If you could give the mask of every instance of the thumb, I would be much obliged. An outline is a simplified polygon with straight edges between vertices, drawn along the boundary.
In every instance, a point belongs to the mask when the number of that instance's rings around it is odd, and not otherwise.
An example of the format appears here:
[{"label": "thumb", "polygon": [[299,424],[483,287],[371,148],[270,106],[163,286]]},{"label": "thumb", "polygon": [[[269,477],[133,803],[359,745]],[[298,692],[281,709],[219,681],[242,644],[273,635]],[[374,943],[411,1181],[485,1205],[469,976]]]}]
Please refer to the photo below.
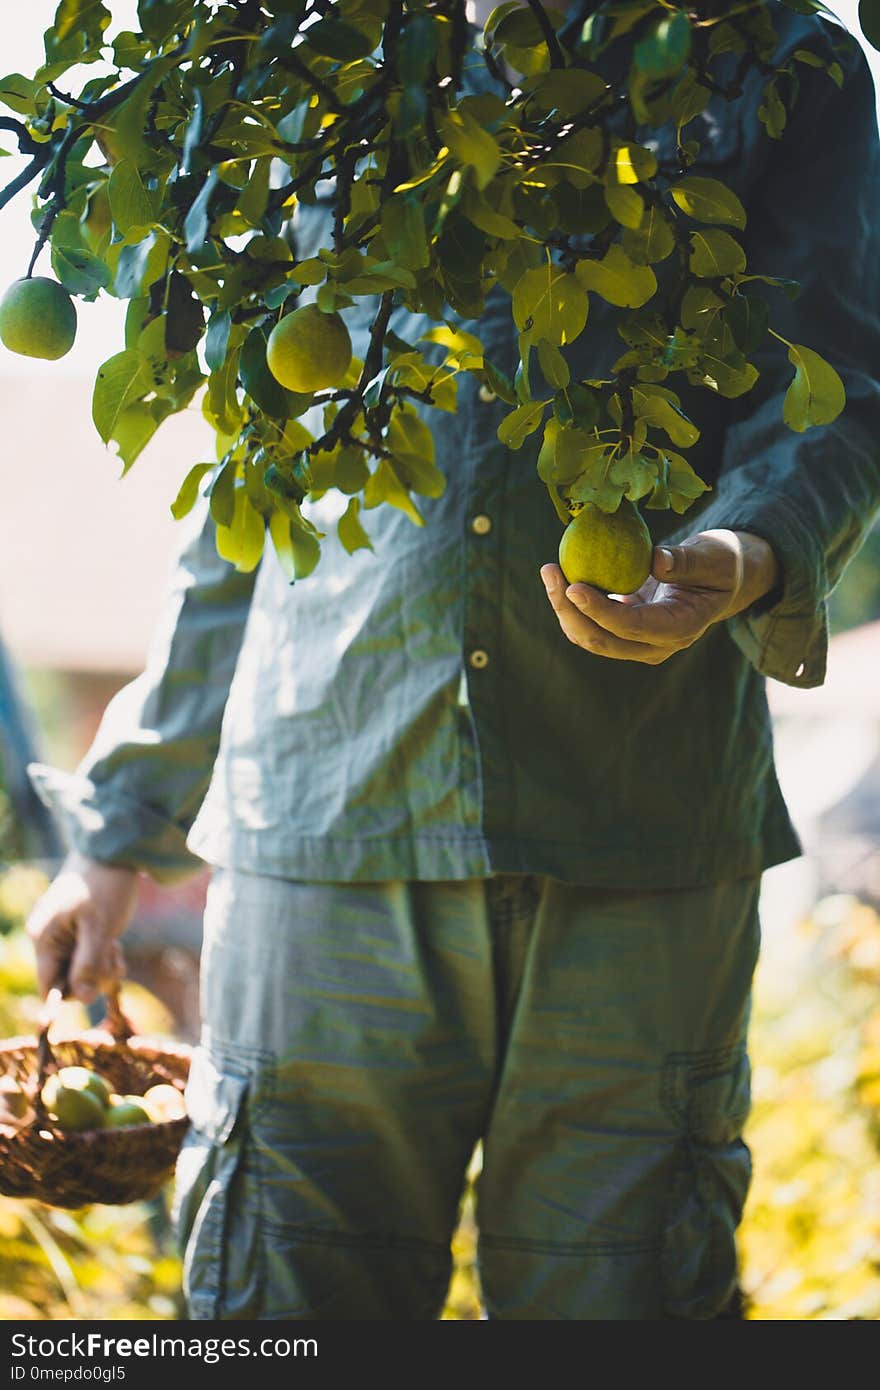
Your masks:
[{"label": "thumb", "polygon": [[730,537],[703,533],[686,540],[682,544],[657,547],[653,551],[652,574],[659,581],[681,586],[735,592],[742,582],[742,558],[737,539],[732,533]]}]

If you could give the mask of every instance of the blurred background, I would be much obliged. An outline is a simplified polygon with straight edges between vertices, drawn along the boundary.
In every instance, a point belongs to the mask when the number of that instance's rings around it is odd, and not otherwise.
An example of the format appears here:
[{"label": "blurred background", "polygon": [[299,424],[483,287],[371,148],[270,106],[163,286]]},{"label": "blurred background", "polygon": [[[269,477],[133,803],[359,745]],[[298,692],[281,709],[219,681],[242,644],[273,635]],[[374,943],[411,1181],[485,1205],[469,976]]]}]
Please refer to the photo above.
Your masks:
[{"label": "blurred background", "polygon": [[[757,981],[752,1045],[755,1105],[748,1132],[756,1174],[742,1233],[742,1277],[750,1319],[875,1319],[880,1317],[880,666],[880,531],[875,530],[833,596],[829,676],[820,690],[798,691],[770,683],[779,774],[807,854],[766,875],[763,898],[764,948]],[[24,767],[34,757],[71,771],[85,750],[111,694],[140,671],[178,536],[169,506],[189,465],[213,456],[213,442],[197,407],[167,421],[123,480],[117,458],[101,444],[90,418],[96,367],[121,346],[123,310],[103,294],[94,305],[80,305],[77,343],[55,364],[17,357],[0,348],[0,404],[6,441],[0,464],[0,1038],[34,1031],[38,1009],[32,960],[21,926],[63,847],[29,788]],[[180,1317],[180,1270],[167,1219],[167,1201],[71,1212],[0,1197],[0,1319]],[[126,939],[129,981],[124,1003],[138,1031],[195,1040],[198,1014],[197,973],[204,874],[171,892],[144,880],[137,917]],[[42,62],[42,33],[54,14],[54,0],[33,0],[4,13],[5,67],[28,74]],[[471,1196],[467,1192],[455,1244],[456,1265],[445,1317],[479,1318]],[[34,240],[27,193],[0,211],[0,252],[7,281],[25,272]],[[135,27],[135,0],[108,0],[113,30]],[[11,138],[1,135],[0,185],[22,167]],[[89,1022],[79,1005],[66,1004],[57,1028],[75,1031]],[[857,36],[857,0],[837,0],[831,7]],[[867,49],[877,82],[880,55]]]}]

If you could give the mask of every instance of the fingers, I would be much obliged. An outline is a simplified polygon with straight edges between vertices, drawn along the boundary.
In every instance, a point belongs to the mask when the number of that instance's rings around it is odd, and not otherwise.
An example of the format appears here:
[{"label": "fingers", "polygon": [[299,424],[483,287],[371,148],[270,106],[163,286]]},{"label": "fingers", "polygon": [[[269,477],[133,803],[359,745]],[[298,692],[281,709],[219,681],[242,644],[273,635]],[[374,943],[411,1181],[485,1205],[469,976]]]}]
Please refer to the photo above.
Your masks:
[{"label": "fingers", "polygon": [[63,985],[66,993],[88,1004],[124,973],[121,951],[107,915],[100,913],[87,897],[83,898],[69,875],[57,878],[34,908],[27,922],[26,930],[34,945],[38,988],[44,998],[54,986]]},{"label": "fingers", "polygon": [[[545,565],[540,572],[547,591],[549,600],[556,614],[563,632],[572,643],[597,655],[618,659],[639,661],[648,664],[656,664],[670,654],[658,647],[620,637],[579,609],[574,600],[575,590],[586,586],[566,587],[566,582],[558,565]],[[623,609],[624,605],[605,599],[606,603]],[[599,592],[591,590],[591,594]]]},{"label": "fingers", "polygon": [[117,942],[95,927],[94,923],[80,919],[78,924],[74,948],[72,953],[68,972],[69,992],[85,1003],[92,1003],[99,993],[104,993],[122,973],[121,951]]}]

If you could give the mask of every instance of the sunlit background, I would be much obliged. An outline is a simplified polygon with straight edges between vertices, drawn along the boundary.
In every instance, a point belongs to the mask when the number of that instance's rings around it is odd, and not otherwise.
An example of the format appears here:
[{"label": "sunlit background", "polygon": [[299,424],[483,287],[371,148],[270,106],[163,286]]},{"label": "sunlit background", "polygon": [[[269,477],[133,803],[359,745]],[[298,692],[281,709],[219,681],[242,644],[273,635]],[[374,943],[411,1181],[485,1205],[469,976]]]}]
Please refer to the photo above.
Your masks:
[{"label": "sunlit background", "polygon": [[[755,1108],[749,1131],[757,1171],[742,1236],[743,1282],[752,1319],[876,1319],[880,1312],[880,1008],[880,540],[875,531],[833,598],[833,637],[828,680],[823,689],[801,693],[770,683],[781,781],[808,851],[803,859],[767,874],[763,904],[765,943],[758,979],[753,1037]],[[72,352],[55,364],[17,357],[0,347],[0,399],[4,445],[0,455],[0,636],[19,694],[33,753],[71,770],[87,746],[108,697],[141,667],[178,533],[168,508],[186,469],[213,449],[197,405],[166,422],[123,480],[116,456],[102,445],[91,422],[91,390],[97,366],[122,346],[123,305],[103,294],[92,306],[78,302],[79,328]],[[169,1318],[179,1315],[179,1266],[169,1232],[165,1202],[69,1213],[0,1197],[0,1318]],[[147,884],[129,942],[129,1010],[140,1029],[192,1038],[197,1025],[196,972],[203,877],[170,895]],[[47,843],[18,843],[0,890],[0,1037],[33,1028],[37,1007],[31,958],[19,927],[47,867]],[[56,10],[54,0],[5,1],[2,69],[30,73],[43,61],[42,34]],[[33,246],[28,189],[0,212],[0,287],[25,272]],[[456,1266],[446,1317],[479,1317],[470,1199],[466,1199],[455,1244]],[[12,136],[0,130],[0,186],[23,167]],[[105,0],[114,16],[110,34],[136,26],[136,0]],[[24,752],[0,741],[0,760],[9,787]],[[17,828],[9,803],[0,802],[0,842],[15,843]],[[858,36],[857,0],[837,0],[835,13]],[[83,1027],[80,1006],[68,1005],[60,1027]],[[866,50],[878,82],[880,54]],[[36,270],[51,274],[47,248]]]}]

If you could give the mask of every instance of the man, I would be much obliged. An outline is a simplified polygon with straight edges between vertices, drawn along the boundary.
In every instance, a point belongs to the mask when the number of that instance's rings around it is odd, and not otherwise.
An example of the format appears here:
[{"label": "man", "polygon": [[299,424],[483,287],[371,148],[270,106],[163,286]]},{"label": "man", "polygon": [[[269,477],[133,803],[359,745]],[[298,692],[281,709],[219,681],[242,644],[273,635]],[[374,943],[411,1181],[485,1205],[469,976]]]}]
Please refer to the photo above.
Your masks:
[{"label": "man", "polygon": [[[511,454],[495,438],[503,407],[471,380],[461,383],[458,414],[436,431],[439,462],[459,485],[428,504],[423,530],[389,507],[368,515],[375,552],[347,556],[329,535],[316,575],[290,589],[270,555],[254,581],[219,562],[206,520],[190,536],[145,675],[116,698],[77,777],[37,769],[44,795],[64,812],[76,851],[31,918],[42,989],[67,968],[72,991],[87,1000],[116,974],[116,941],[130,914],[139,870],[170,879],[202,857],[215,867],[206,916],[202,982],[203,1033],[188,1092],[193,1125],[178,1166],[176,1199],[192,1318],[436,1319],[444,1301],[461,1184],[476,1141],[484,1146],[477,1209],[481,1284],[492,1319],[712,1319],[736,1308],[736,1232],[749,1182],[747,1017],[759,936],[757,904],[761,870],[800,852],[775,779],[763,676],[812,687],[824,679],[827,595],[862,539],[880,498],[878,352],[877,140],[872,87],[864,62],[850,53],[842,91],[809,66],[786,140],[771,143],[757,124],[757,74],[731,110],[721,104],[694,123],[704,171],[725,177],[747,205],[750,266],[803,281],[802,298],[773,307],[777,331],[821,349],[845,379],[849,404],[835,425],[798,436],[782,424],[781,398],[792,373],[783,351],[758,353],[759,385],[735,403],[693,390],[685,405],[703,432],[692,461],[714,490],[682,520],[648,512],[656,538],[652,580],[626,605],[564,579],[553,562],[560,531],[527,449]],[[620,347],[596,300],[576,370],[601,376]],[[779,10],[782,56],[806,46],[830,58],[834,27]],[[488,354],[503,367],[513,352],[508,298],[492,294],[479,326]],[[299,253],[322,243],[328,211],[303,212]],[[405,337],[424,326],[402,313],[394,324]],[[327,496],[312,515],[332,522],[336,503]]]}]

